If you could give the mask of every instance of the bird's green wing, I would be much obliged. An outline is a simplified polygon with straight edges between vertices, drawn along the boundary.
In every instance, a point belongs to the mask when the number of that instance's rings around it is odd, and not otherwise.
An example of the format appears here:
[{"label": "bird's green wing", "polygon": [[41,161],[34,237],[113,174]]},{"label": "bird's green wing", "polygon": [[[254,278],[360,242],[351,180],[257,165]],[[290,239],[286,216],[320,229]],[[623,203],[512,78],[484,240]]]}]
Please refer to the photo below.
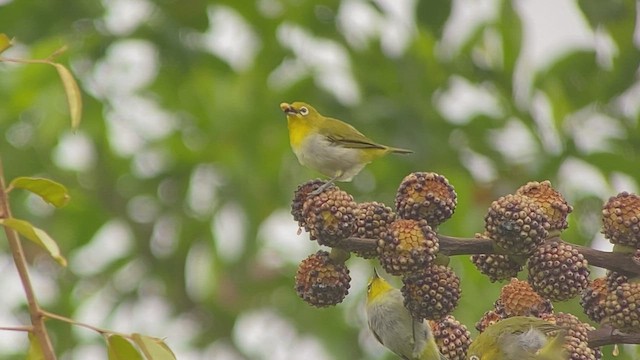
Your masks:
[{"label": "bird's green wing", "polygon": [[388,148],[386,146],[376,143],[361,133],[351,125],[332,118],[326,118],[325,120],[327,125],[326,129],[320,129],[320,133],[328,138],[334,144],[348,148],[361,149],[379,149],[383,150]]},{"label": "bird's green wing", "polygon": [[546,345],[541,349],[539,350],[537,355],[536,360],[567,360],[569,356],[563,347],[565,340],[566,330],[561,330],[554,338],[550,339]]}]

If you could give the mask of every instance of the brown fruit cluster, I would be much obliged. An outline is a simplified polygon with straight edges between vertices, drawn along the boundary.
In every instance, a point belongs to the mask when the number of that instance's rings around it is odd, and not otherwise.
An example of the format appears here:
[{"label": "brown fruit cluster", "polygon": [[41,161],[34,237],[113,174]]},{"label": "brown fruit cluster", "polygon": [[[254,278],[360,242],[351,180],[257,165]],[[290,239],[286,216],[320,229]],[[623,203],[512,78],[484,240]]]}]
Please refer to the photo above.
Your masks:
[{"label": "brown fruit cluster", "polygon": [[[389,225],[396,220],[396,215],[391,208],[381,203],[374,202],[359,203],[356,213],[356,229],[353,235],[355,237],[378,240],[383,239],[387,236]],[[353,251],[359,256],[368,259],[376,257],[378,254],[375,247],[370,250],[359,250]]]},{"label": "brown fruit cluster", "polygon": [[549,231],[562,231],[568,227],[567,217],[574,209],[568,204],[563,195],[552,187],[550,181],[546,180],[541,182],[530,182],[517,189],[516,194],[528,197],[540,206],[550,224]]},{"label": "brown fruit cluster", "polygon": [[608,293],[605,302],[605,312],[612,327],[616,328],[623,332],[636,333],[640,332],[640,282],[625,282],[613,290]]},{"label": "brown fruit cluster", "polygon": [[390,224],[387,235],[378,241],[377,251],[381,265],[389,274],[396,275],[401,275],[406,273],[419,271],[432,263],[436,256],[439,249],[439,243],[435,233],[425,220],[413,220],[399,219]]},{"label": "brown fruit cluster", "polygon": [[299,265],[295,278],[295,288],[298,296],[311,305],[318,307],[323,307],[335,305],[343,301],[347,294],[350,286],[350,277],[348,268],[343,263],[332,260],[328,252],[321,250],[303,260]]},{"label": "brown fruit cluster", "polygon": [[494,241],[495,245],[510,255],[530,255],[539,246],[544,242],[548,235],[549,223],[540,206],[535,203],[531,198],[521,195],[514,195],[510,194],[500,198],[492,203],[485,217],[485,230],[487,235]]},{"label": "brown fruit cluster", "polygon": [[603,232],[605,236],[611,243],[631,247],[631,248],[640,249],[640,196],[626,192],[622,192],[617,195],[609,199],[602,209]]},{"label": "brown fruit cluster", "polygon": [[528,282],[513,278],[509,283],[502,287],[500,295],[494,304],[494,308],[486,312],[480,320],[475,325],[477,330],[481,332],[485,330],[488,326],[507,318],[517,316],[528,316],[539,317],[548,316],[553,313],[553,304],[547,299],[542,298],[539,294],[535,292]]},{"label": "brown fruit cluster", "polygon": [[606,317],[604,306],[608,291],[607,284],[607,279],[604,277],[600,277],[592,280],[587,287],[582,293],[580,303],[586,315],[593,321],[600,324]]},{"label": "brown fruit cluster", "polygon": [[590,325],[581,321],[574,315],[567,313],[558,312],[558,313],[543,316],[542,318],[557,325],[566,330],[565,335],[564,346],[569,360],[599,360],[602,358],[602,354],[599,348],[590,348],[588,345],[588,332],[595,329]]},{"label": "brown fruit cluster", "polygon": [[498,314],[495,309],[493,309],[484,313],[480,320],[476,322],[475,327],[479,332],[483,332],[486,328],[498,322],[504,318],[502,315]]},{"label": "brown fruit cluster", "polygon": [[542,297],[534,291],[530,284],[526,281],[519,280],[514,278],[502,288],[499,298],[494,305],[496,312],[504,318],[516,316],[531,316],[538,317],[542,314],[553,313],[553,307],[550,301]]},{"label": "brown fruit cluster", "polygon": [[530,257],[528,262],[529,282],[534,290],[543,297],[555,301],[565,301],[578,295],[588,286],[590,270],[587,265],[587,261],[581,253],[569,244],[561,242],[547,242],[536,249]]},{"label": "brown fruit cluster", "polygon": [[516,277],[519,272],[523,267],[522,265],[512,259],[509,255],[495,254],[475,254],[470,257],[472,262],[481,273],[488,276],[490,281],[492,282],[509,279]]},{"label": "brown fruit cluster", "polygon": [[333,247],[339,244],[340,241],[352,235],[355,230],[355,214],[357,206],[352,196],[335,186],[324,190],[321,194],[309,196],[303,205],[302,212],[304,227],[309,233],[312,240],[317,240],[319,244]]},{"label": "brown fruit cluster", "polygon": [[419,319],[439,320],[442,319],[451,313],[457,305],[460,297],[460,281],[458,277],[452,269],[446,266],[440,265],[431,265],[422,270],[406,274],[403,278],[403,286],[401,289],[404,299],[404,304],[414,318]]},{"label": "brown fruit cluster", "polygon": [[629,275],[625,273],[616,271],[608,270],[606,274],[606,278],[607,288],[609,291],[613,291],[618,288],[617,287],[626,283],[629,281]]},{"label": "brown fruit cluster", "polygon": [[414,172],[405,177],[398,188],[395,201],[396,209],[398,216],[404,219],[422,220],[426,220],[428,224],[434,228],[448,219],[453,215],[457,202],[457,196],[455,190],[444,176],[431,172]]},{"label": "brown fruit cluster", "polygon": [[[293,219],[298,222],[299,227],[305,227],[305,219],[303,215],[303,208],[306,201],[314,191],[315,191],[325,184],[325,181],[318,179],[313,179],[315,180],[310,180],[298,186],[294,193],[291,208],[291,214],[293,215]],[[332,183],[329,187],[330,188],[334,186]]]},{"label": "brown fruit cluster", "polygon": [[448,315],[444,319],[437,321],[429,321],[434,337],[439,349],[440,353],[444,355],[447,360],[466,360],[466,354],[471,342],[471,336],[466,326],[455,319],[452,315]]}]

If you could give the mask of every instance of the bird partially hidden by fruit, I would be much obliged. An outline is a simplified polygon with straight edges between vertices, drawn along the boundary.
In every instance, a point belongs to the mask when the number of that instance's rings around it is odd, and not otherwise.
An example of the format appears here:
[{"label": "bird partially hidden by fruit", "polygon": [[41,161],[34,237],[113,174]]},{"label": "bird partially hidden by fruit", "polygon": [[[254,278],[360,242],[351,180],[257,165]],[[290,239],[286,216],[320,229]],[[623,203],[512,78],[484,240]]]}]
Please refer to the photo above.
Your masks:
[{"label": "bird partially hidden by fruit", "polygon": [[467,353],[468,360],[568,360],[568,355],[563,348],[566,331],[560,327],[541,319],[532,317],[517,316],[502,320],[486,328],[472,343]]},{"label": "bird partially hidden by fruit", "polygon": [[400,290],[392,286],[375,272],[368,286],[366,308],[369,328],[380,343],[405,360],[447,360],[439,351],[434,336],[427,321],[414,319],[403,305],[403,297]]},{"label": "bird partially hidden by fruit", "polygon": [[319,193],[335,181],[351,181],[369,162],[389,153],[399,153],[403,154],[412,153],[411,150],[391,147],[379,144],[368,138],[352,126],[339,120],[323,116],[311,106],[303,102],[281,103],[280,107],[287,117],[290,142],[293,151],[301,164],[331,178],[325,186],[315,191]]}]

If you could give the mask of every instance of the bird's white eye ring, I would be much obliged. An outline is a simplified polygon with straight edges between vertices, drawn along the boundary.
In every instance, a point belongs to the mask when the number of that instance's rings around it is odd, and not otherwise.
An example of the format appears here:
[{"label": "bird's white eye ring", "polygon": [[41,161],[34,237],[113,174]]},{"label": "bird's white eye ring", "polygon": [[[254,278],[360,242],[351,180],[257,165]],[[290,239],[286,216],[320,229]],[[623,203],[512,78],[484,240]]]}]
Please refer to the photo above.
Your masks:
[{"label": "bird's white eye ring", "polygon": [[473,360],[479,360],[479,357],[475,355],[473,355],[468,359]]},{"label": "bird's white eye ring", "polygon": [[309,111],[307,107],[301,107],[299,111],[300,114],[304,116],[308,115]]}]

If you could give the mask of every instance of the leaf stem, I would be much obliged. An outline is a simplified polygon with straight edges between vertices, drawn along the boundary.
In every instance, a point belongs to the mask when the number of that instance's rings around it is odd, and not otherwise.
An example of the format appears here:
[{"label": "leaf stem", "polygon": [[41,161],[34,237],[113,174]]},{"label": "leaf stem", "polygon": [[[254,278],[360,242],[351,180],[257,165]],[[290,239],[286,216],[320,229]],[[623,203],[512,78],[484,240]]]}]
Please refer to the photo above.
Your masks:
[{"label": "leaf stem", "polygon": [[[32,325],[32,330],[41,348],[45,360],[55,360],[56,356],[48,333],[46,328],[39,304],[38,304],[28,271],[27,263],[19,237],[16,231],[5,226],[4,229],[11,251],[26,297]],[[0,157],[0,216],[3,218],[11,218],[11,213],[10,206],[8,202],[8,196],[6,192],[3,165]]]},{"label": "leaf stem", "polygon": [[117,335],[127,338],[131,338],[130,335],[102,328],[88,324],[80,322],[62,315],[56,314],[40,308],[41,315],[47,318],[60,321],[65,322],[69,324],[85,328],[96,332],[102,335],[108,334]]}]

